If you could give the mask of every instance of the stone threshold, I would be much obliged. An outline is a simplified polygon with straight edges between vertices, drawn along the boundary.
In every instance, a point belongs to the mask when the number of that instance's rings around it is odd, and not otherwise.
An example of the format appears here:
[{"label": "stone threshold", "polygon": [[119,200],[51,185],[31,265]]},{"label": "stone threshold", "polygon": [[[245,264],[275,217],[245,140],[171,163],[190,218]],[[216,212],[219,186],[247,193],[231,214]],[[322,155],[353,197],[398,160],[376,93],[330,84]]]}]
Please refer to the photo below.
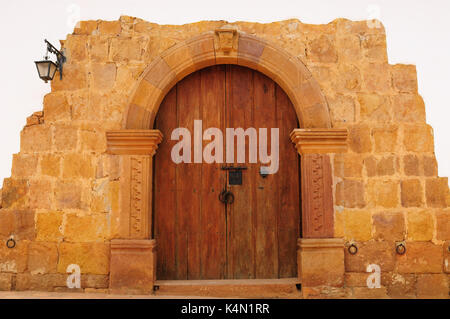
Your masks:
[{"label": "stone threshold", "polygon": [[234,298],[302,298],[299,280],[298,278],[285,278],[281,279],[235,279],[213,280],[157,280],[154,285],[155,295],[169,295],[173,296],[184,295],[203,297]]}]

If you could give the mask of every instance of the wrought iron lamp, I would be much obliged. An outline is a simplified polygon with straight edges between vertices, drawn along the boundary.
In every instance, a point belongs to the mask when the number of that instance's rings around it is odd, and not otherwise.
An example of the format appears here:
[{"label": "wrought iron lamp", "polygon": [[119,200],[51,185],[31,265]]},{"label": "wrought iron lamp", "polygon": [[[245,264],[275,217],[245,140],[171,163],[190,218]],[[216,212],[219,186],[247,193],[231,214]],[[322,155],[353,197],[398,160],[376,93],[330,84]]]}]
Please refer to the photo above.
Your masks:
[{"label": "wrought iron lamp", "polygon": [[[63,69],[63,65],[66,61],[66,57],[49,42],[45,40],[47,47],[46,55],[42,61],[35,61],[38,73],[40,78],[46,83],[49,81],[53,80],[53,79],[57,69],[60,75],[60,79],[62,80]],[[57,59],[56,63],[50,60],[49,59],[48,53],[52,53],[56,55]]]}]

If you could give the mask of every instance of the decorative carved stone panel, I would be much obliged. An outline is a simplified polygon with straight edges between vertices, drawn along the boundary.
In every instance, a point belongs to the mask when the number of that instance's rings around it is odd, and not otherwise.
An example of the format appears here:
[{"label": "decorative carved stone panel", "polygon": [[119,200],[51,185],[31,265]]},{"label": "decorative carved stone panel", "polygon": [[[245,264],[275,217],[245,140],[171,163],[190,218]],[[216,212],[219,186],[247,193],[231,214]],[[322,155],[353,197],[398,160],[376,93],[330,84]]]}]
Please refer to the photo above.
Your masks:
[{"label": "decorative carved stone panel", "polygon": [[333,210],[332,183],[331,166],[329,156],[320,154],[303,154],[301,158],[302,197],[302,238],[329,238],[334,236]]}]

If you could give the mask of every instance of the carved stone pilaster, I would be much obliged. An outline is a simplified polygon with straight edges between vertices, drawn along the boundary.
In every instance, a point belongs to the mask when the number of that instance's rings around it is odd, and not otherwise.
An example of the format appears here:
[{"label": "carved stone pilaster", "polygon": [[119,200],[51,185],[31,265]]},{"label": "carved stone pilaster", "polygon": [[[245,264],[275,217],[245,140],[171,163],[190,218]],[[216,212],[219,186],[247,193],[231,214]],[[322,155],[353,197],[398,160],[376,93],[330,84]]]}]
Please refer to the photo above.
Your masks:
[{"label": "carved stone pilaster", "polygon": [[152,160],[158,146],[162,139],[162,133],[158,130],[123,130],[107,132],[107,152],[111,154],[121,155],[121,173],[120,177],[121,185],[120,194],[121,210],[119,216],[119,233],[121,238],[144,239],[150,239],[152,226],[151,224],[152,190]]},{"label": "carved stone pilaster", "polygon": [[315,154],[338,153],[342,153],[347,151],[347,141],[348,133],[347,129],[294,129],[291,134],[291,140],[294,144],[300,154]]},{"label": "carved stone pilaster", "polygon": [[301,176],[302,198],[302,238],[330,238],[334,236],[334,218],[332,188],[332,174],[329,153],[343,152],[347,152],[347,129],[294,129],[291,135],[291,139],[295,146],[301,156]]}]

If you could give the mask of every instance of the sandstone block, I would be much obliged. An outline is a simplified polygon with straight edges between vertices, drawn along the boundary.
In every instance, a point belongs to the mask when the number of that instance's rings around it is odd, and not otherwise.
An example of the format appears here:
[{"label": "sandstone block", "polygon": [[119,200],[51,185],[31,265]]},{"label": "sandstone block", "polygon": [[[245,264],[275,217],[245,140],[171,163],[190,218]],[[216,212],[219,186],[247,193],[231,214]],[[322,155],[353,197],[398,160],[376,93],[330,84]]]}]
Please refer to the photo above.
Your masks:
[{"label": "sandstone block", "polygon": [[438,169],[436,159],[434,155],[432,156],[423,156],[422,160],[423,168],[423,174],[426,176],[430,176],[437,177],[438,173]]},{"label": "sandstone block", "polygon": [[14,211],[3,209],[1,210],[0,211],[0,238],[3,239],[8,239],[15,229],[15,215]]},{"label": "sandstone block", "polygon": [[73,153],[69,154],[66,154],[63,159],[63,178],[91,178],[95,177],[95,167],[93,161],[93,157],[88,154]]},{"label": "sandstone block", "polygon": [[56,272],[56,268],[58,260],[57,244],[53,243],[31,242],[28,249],[29,253],[28,260],[28,270],[32,275],[37,274],[43,274],[52,273]]},{"label": "sandstone block", "polygon": [[368,203],[369,205],[377,207],[378,206],[386,208],[396,208],[399,204],[399,181],[393,180],[369,180],[367,187]]},{"label": "sandstone block", "polygon": [[[359,68],[354,65],[350,64],[339,64],[338,68],[339,76],[334,80],[333,85],[337,92],[352,92],[359,91],[361,86],[361,76]],[[333,76],[336,77],[336,75]]]},{"label": "sandstone block", "polygon": [[10,291],[12,287],[12,277],[13,275],[9,273],[0,273],[0,291]]},{"label": "sandstone block", "polygon": [[364,190],[364,185],[362,181],[349,180],[345,180],[340,182],[336,185],[336,204],[340,206],[351,208],[361,208],[367,205],[364,196],[365,191]]},{"label": "sandstone block", "polygon": [[365,126],[355,126],[349,129],[349,139],[348,137],[349,148],[353,151],[357,153],[363,153],[372,151],[372,143],[370,135],[370,131],[369,127]]},{"label": "sandstone block", "polygon": [[95,131],[91,130],[81,130],[80,133],[80,142],[81,150],[84,151],[94,151],[102,153],[107,150],[106,149],[106,135],[104,131],[96,130]]},{"label": "sandstone block", "polygon": [[432,128],[427,125],[404,125],[404,132],[403,143],[406,150],[412,152],[433,152],[434,148],[434,142]]},{"label": "sandstone block", "polygon": [[90,35],[94,33],[94,31],[96,31],[98,27],[98,21],[90,20],[88,21],[82,21],[78,22],[75,28],[74,33],[74,34],[79,35]]},{"label": "sandstone block", "polygon": [[435,213],[436,223],[436,239],[439,240],[450,240],[450,210],[446,209],[448,210],[445,210],[439,211]]},{"label": "sandstone block", "polygon": [[71,117],[71,108],[68,102],[67,98],[65,94],[61,92],[54,92],[47,94],[44,98],[44,108],[43,106],[44,114],[44,118],[46,123],[51,123],[59,121],[70,121]]},{"label": "sandstone block", "polygon": [[86,63],[64,63],[64,75],[62,81],[57,73],[54,78],[51,82],[52,91],[70,91],[79,90],[87,87],[87,78]]},{"label": "sandstone block", "polygon": [[47,242],[57,242],[62,239],[62,235],[61,228],[63,216],[61,212],[41,212],[36,214],[36,241]]},{"label": "sandstone block", "polygon": [[362,170],[363,164],[360,155],[354,155],[347,153],[341,154],[335,154],[334,161],[334,172],[335,176],[342,177],[362,177]]},{"label": "sandstone block", "polygon": [[417,92],[418,88],[417,77],[416,67],[413,65],[407,65],[398,64],[391,66],[392,79],[393,85],[396,90],[400,92],[413,92],[411,93]]},{"label": "sandstone block", "polygon": [[377,166],[376,171],[378,176],[381,176],[394,175],[397,170],[397,162],[395,157],[393,156],[386,156],[388,157],[383,157],[378,160],[377,162]]},{"label": "sandstone block", "polygon": [[363,87],[367,92],[372,93],[376,93],[381,94],[389,92],[391,87],[391,81],[389,71],[388,64],[384,63],[368,63],[361,69],[363,81]]},{"label": "sandstone block", "polygon": [[81,276],[81,287],[87,289],[91,288],[92,289],[105,289],[109,287],[109,276],[107,275],[98,275],[84,274],[82,275]]},{"label": "sandstone block", "polygon": [[375,151],[380,153],[385,152],[396,152],[398,149],[398,143],[397,139],[398,135],[398,128],[395,126],[389,126],[385,127],[381,127],[372,129],[372,134],[374,139],[375,145]]},{"label": "sandstone block", "polygon": [[416,277],[414,274],[405,274],[390,273],[382,275],[382,284],[387,286],[387,292],[390,298],[411,298],[415,297],[415,293]]},{"label": "sandstone block", "polygon": [[27,267],[28,247],[29,241],[25,240],[17,240],[16,246],[11,249],[6,247],[6,245],[0,245],[0,273],[20,273],[25,271]]},{"label": "sandstone block", "polygon": [[111,56],[114,62],[127,62],[135,60],[140,60],[142,52],[141,47],[140,39],[134,38],[118,37],[120,38],[115,38],[111,40]]},{"label": "sandstone block", "polygon": [[423,206],[424,200],[423,202],[424,193],[422,185],[419,179],[410,179],[401,181],[401,199],[403,207],[419,207]]},{"label": "sandstone block", "polygon": [[445,207],[447,206],[446,202],[446,198],[449,192],[448,182],[447,178],[434,178],[426,180],[426,200],[428,207]]},{"label": "sandstone block", "polygon": [[34,126],[25,127],[22,131],[20,140],[21,142],[21,152],[26,153],[45,152],[51,150],[52,142],[52,134],[50,126],[42,125],[36,125]]},{"label": "sandstone block", "polygon": [[94,89],[101,90],[106,90],[110,89],[114,86],[116,78],[117,69],[115,63],[108,63],[104,64],[96,63],[92,65],[92,85]]},{"label": "sandstone block", "polygon": [[397,255],[397,271],[400,273],[442,273],[443,257],[443,251],[442,246],[434,244],[430,242],[406,242],[406,253],[403,255]]},{"label": "sandstone block", "polygon": [[395,247],[394,243],[388,242],[384,242],[366,241],[368,242],[357,243],[358,251],[355,255],[351,255],[346,248],[344,251],[345,253],[345,266],[346,272],[366,272],[368,264],[376,264],[380,266],[382,272],[389,272],[393,271],[395,264]]},{"label": "sandstone block", "polygon": [[110,35],[119,35],[121,31],[121,22],[119,21],[100,21],[98,25],[98,29],[101,34]]},{"label": "sandstone block", "polygon": [[337,124],[340,123],[353,123],[355,120],[355,106],[353,98],[348,96],[341,95],[337,95],[334,97],[329,99],[330,110],[333,123]]},{"label": "sandstone block", "polygon": [[51,154],[43,154],[40,158],[40,168],[41,174],[53,177],[58,177],[60,176],[61,168],[61,158],[59,155]]},{"label": "sandstone block", "polygon": [[109,273],[109,268],[110,250],[109,243],[68,243],[62,242],[59,247],[59,260],[57,269],[59,273],[66,273],[67,266],[71,264],[79,264],[82,274],[94,274],[105,275]]},{"label": "sandstone block", "polygon": [[78,208],[82,208],[82,203],[81,198],[82,188],[79,182],[74,182],[68,181],[66,182],[57,182],[55,187],[55,191],[56,207],[58,209],[72,208],[76,209]]},{"label": "sandstone block", "polygon": [[361,37],[361,43],[362,51],[364,55],[369,61],[374,62],[387,63],[388,60],[387,55],[386,36],[383,34],[369,34]]},{"label": "sandstone block", "polygon": [[360,116],[362,121],[369,121],[381,123],[386,123],[391,120],[391,116],[389,112],[390,106],[390,101],[388,97],[382,95],[367,93],[358,93],[358,96],[357,96],[360,107]]},{"label": "sandstone block", "polygon": [[443,274],[422,274],[417,276],[417,297],[420,298],[434,299],[438,298],[442,298],[449,299],[449,287],[447,275]]},{"label": "sandstone block", "polygon": [[374,239],[377,240],[387,241],[391,242],[396,241],[402,241],[405,239],[405,235],[406,231],[404,217],[402,213],[382,212],[376,213],[372,216],[374,231]]},{"label": "sandstone block", "polygon": [[64,42],[64,46],[67,59],[68,63],[80,62],[84,61],[87,56],[87,35],[68,35],[66,41]]},{"label": "sandstone block", "polygon": [[335,40],[333,36],[323,34],[316,38],[310,40],[307,44],[308,56],[312,61],[317,62],[333,63],[337,62],[337,55],[335,47]]},{"label": "sandstone block", "polygon": [[336,48],[339,59],[339,61],[346,61],[352,62],[361,60],[362,55],[360,42],[360,38],[354,34],[347,35],[349,34],[345,34],[340,36],[336,40]]},{"label": "sandstone block", "polygon": [[70,126],[56,126],[54,131],[54,135],[55,147],[57,151],[75,151],[77,146],[78,136],[78,132],[77,128]]},{"label": "sandstone block", "polygon": [[108,222],[106,214],[81,215],[74,213],[70,213],[65,215],[64,240],[68,242],[83,242],[102,241],[108,237]]},{"label": "sandstone block", "polygon": [[19,291],[31,290],[40,291],[55,291],[55,287],[65,287],[66,283],[67,275],[59,274],[40,274],[22,273],[16,275],[16,290]]},{"label": "sandstone block", "polygon": [[52,205],[53,199],[53,186],[51,181],[43,179],[38,180],[29,180],[29,207],[32,209],[50,209]]},{"label": "sandstone block", "polygon": [[371,234],[372,224],[371,215],[370,211],[361,211],[347,210],[349,211],[344,211],[345,215],[345,222],[344,226],[345,232],[345,239],[352,239],[356,241],[367,241],[371,239]]},{"label": "sandstone block", "polygon": [[109,49],[110,45],[110,41],[109,37],[101,36],[91,36],[90,38],[89,36],[88,50],[90,59],[94,62],[101,62],[108,61]]},{"label": "sandstone block", "polygon": [[12,177],[20,178],[24,178],[33,176],[37,171],[38,157],[35,155],[19,154],[13,154],[12,171]]},{"label": "sandstone block", "polygon": [[408,230],[408,239],[416,241],[430,241],[433,237],[434,225],[432,215],[429,211],[422,211],[418,212],[407,212]]},{"label": "sandstone block", "polygon": [[407,155],[403,156],[404,174],[407,176],[419,176],[420,174],[419,163],[419,159],[416,155],[410,154],[411,155]]},{"label": "sandstone block", "polygon": [[401,93],[403,94],[396,95],[392,97],[392,110],[394,115],[394,119],[399,122],[406,122],[410,123],[419,122],[425,122],[425,107],[424,102],[421,96],[417,94]]},{"label": "sandstone block", "polygon": [[346,272],[345,275],[345,285],[348,287],[367,287],[367,279],[370,274],[371,273],[363,272],[364,273],[356,272]]},{"label": "sandstone block", "polygon": [[3,180],[2,197],[2,208],[15,208],[24,209],[28,208],[28,199],[29,185],[28,181],[23,179],[18,179],[6,178]]}]

